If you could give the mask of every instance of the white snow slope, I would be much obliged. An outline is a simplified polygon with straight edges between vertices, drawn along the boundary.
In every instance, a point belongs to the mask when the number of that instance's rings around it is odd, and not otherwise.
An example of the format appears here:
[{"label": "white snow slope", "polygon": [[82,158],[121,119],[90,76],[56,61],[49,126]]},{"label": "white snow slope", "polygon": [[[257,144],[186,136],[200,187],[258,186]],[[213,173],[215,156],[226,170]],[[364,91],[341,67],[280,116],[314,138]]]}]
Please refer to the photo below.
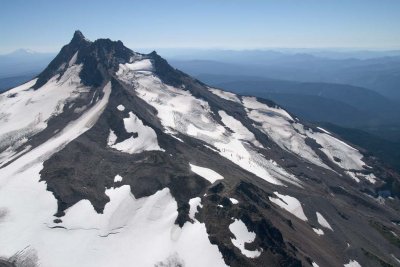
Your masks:
[{"label": "white snow slope", "polygon": [[60,114],[67,103],[78,96],[82,93],[87,92],[88,88],[83,87],[78,74],[82,67],[81,65],[73,65],[67,69],[61,77],[55,76],[39,89],[35,90],[30,88],[36,83],[37,78],[31,81],[10,90],[0,95],[0,149],[8,146],[8,150],[0,154],[0,165],[6,162],[6,159],[13,155],[16,149],[28,140],[28,138],[41,131],[47,127],[47,121],[53,116]]},{"label": "white snow slope", "polygon": [[174,223],[178,215],[177,204],[167,188],[145,198],[137,199],[131,194],[130,186],[106,189],[106,193],[110,198],[110,202],[106,204],[103,214],[97,214],[88,200],[82,200],[67,210],[61,224],[55,224],[53,215],[57,210],[57,201],[51,192],[47,191],[45,182],[39,182],[43,161],[94,125],[107,104],[111,91],[111,82],[104,87],[104,96],[92,107],[48,141],[28,152],[7,166],[0,169],[0,209],[2,216],[0,223],[0,257],[7,258],[17,253],[24,255],[44,267],[63,266],[130,266],[134,261],[136,266],[152,266],[165,263],[185,264],[185,266],[226,266],[217,247],[212,245],[209,241],[205,226],[197,221],[186,223],[181,229]]},{"label": "white snow slope", "polygon": [[166,132],[172,135],[178,132],[201,140],[218,149],[220,155],[230,160],[244,169],[271,183],[281,185],[283,180],[295,184],[299,184],[299,181],[292,175],[288,173],[274,162],[266,159],[258,153],[254,146],[260,146],[250,131],[233,118],[222,112],[220,113],[230,130],[223,126],[213,119],[213,115],[209,105],[206,101],[196,98],[187,91],[182,88],[177,88],[164,84],[151,70],[149,66],[147,71],[142,69],[138,70],[134,68],[129,68],[129,64],[121,65],[117,73],[118,78],[124,82],[133,85],[138,96],[151,105],[158,111],[158,116]]}]

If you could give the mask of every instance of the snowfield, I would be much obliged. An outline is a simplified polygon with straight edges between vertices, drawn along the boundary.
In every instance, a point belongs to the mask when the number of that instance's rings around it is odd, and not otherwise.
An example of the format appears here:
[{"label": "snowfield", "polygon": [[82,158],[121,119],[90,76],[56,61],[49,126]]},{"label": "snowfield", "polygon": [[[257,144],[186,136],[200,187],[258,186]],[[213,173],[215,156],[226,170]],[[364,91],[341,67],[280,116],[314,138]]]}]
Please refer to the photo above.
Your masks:
[{"label": "snowfield", "polygon": [[292,175],[288,173],[275,162],[270,161],[261,156],[249,142],[253,142],[256,146],[258,144],[251,132],[232,117],[229,117],[227,114],[221,113],[226,123],[231,127],[230,131],[213,119],[213,115],[209,105],[206,101],[196,98],[188,91],[170,86],[165,84],[156,76],[150,70],[146,71],[128,70],[125,68],[118,70],[116,74],[121,81],[132,85],[135,89],[137,95],[157,110],[159,119],[164,127],[166,133],[173,135],[177,132],[194,137],[203,141],[216,148],[221,155],[246,170],[273,184],[283,185],[282,180],[293,184],[300,185],[299,181]]},{"label": "snowfield", "polygon": [[0,187],[1,189],[2,182],[13,177],[12,175],[34,164],[43,162],[56,152],[62,149],[67,144],[91,128],[95,123],[105,108],[111,93],[111,84],[109,81],[103,89],[104,95],[101,100],[96,103],[96,104],[77,119],[71,122],[60,132],[55,135],[47,141],[20,157],[11,164],[5,167],[0,169]]},{"label": "snowfield", "polygon": [[107,189],[106,193],[112,199],[107,203],[103,214],[98,214],[88,200],[82,200],[67,210],[61,224],[53,224],[53,215],[57,209],[57,202],[51,192],[47,191],[45,183],[39,181],[39,172],[43,168],[39,162],[29,168],[13,176],[6,185],[2,184],[0,198],[1,207],[8,210],[6,217],[2,220],[0,230],[1,257],[9,257],[22,250],[28,250],[31,258],[38,258],[41,266],[46,267],[93,266],[130,266],[134,261],[136,266],[152,266],[171,260],[190,266],[226,266],[217,248],[209,242],[205,226],[198,222],[186,223],[181,230],[174,222],[178,214],[176,202],[167,188],[162,190],[149,197],[137,199],[131,194],[129,186]]},{"label": "snowfield", "polygon": [[[16,149],[29,139],[28,138],[45,129],[50,118],[61,113],[65,105],[71,100],[79,96],[81,92],[84,92],[89,89],[82,86],[78,73],[79,73],[83,65],[73,65],[65,71],[61,77],[56,76],[50,79],[47,83],[36,90],[30,88],[36,83],[37,79],[31,81],[1,94],[0,95],[0,151],[8,146],[12,150],[5,153],[12,155]],[[1,154],[0,158],[5,158],[5,154]],[[5,163],[4,159],[1,163]]]},{"label": "snowfield", "polygon": [[[0,231],[0,257],[8,258],[19,252],[34,261],[38,261],[42,267],[65,266],[128,266],[134,261],[139,266],[152,266],[172,261],[181,264],[188,263],[192,266],[226,266],[216,246],[210,244],[204,224],[197,222],[185,224],[182,229],[174,224],[177,217],[177,203],[166,188],[147,198],[135,199],[128,186],[107,189],[106,194],[112,199],[106,205],[103,214],[98,214],[88,200],[82,200],[68,209],[60,224],[55,224],[53,215],[57,210],[57,201],[51,192],[47,191],[45,183],[39,181],[43,161],[91,127],[104,110],[111,92],[111,82],[105,86],[103,98],[77,120],[72,122],[53,138],[22,156],[12,163],[0,170],[0,210],[6,211],[2,217]],[[199,258],[199,253],[204,256]],[[117,181],[121,178],[115,177]]]},{"label": "snowfield", "polygon": [[283,109],[271,107],[258,101],[253,97],[243,97],[242,102],[247,111],[249,118],[256,122],[255,126],[272,138],[274,142],[282,148],[295,154],[305,159],[314,164],[331,170],[321,159],[310,146],[306,144],[306,138],[314,139],[321,147],[320,150],[335,164],[342,168],[350,177],[358,182],[363,178],[371,183],[375,183],[377,179],[374,174],[364,174],[358,171],[364,170],[365,162],[362,161],[363,155],[356,149],[334,137],[325,129],[317,128],[323,132],[316,132],[311,129],[307,129],[301,124],[297,122]]},{"label": "snowfield", "polygon": [[254,97],[243,97],[243,103],[247,110],[249,118],[261,125],[254,125],[267,135],[272,138],[274,142],[282,148],[310,161],[310,162],[323,167],[328,168],[311,148],[305,142],[305,135],[293,126],[293,124],[302,127],[300,124],[293,122],[293,118],[285,111],[281,109],[269,107],[268,105],[258,102]]}]

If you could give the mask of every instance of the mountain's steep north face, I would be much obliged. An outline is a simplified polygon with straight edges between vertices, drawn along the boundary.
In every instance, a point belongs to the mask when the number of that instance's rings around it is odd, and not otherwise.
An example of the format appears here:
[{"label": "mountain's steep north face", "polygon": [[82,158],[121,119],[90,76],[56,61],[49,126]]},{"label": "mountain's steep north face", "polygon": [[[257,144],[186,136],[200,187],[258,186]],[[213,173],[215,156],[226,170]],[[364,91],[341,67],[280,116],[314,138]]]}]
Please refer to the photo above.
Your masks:
[{"label": "mountain's steep north face", "polygon": [[302,121],[270,101],[248,96],[242,96],[210,87],[174,68],[155,52],[142,54],[131,51],[120,42],[102,38],[91,43],[78,30],[70,43],[66,45],[42,73],[33,80],[0,94],[0,266],[189,266],[400,266],[400,176],[362,149],[349,144],[323,129]]}]

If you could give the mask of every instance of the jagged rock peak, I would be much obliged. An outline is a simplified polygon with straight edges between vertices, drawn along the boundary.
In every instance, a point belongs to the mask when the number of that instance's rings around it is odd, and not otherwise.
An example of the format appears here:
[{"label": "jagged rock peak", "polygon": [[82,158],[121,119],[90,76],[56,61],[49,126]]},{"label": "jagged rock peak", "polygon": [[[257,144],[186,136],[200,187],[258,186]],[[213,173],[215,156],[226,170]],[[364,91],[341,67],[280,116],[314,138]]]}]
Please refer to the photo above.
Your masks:
[{"label": "jagged rock peak", "polygon": [[76,30],[74,33],[72,41],[73,40],[84,40],[86,39],[82,32],[80,30]]}]

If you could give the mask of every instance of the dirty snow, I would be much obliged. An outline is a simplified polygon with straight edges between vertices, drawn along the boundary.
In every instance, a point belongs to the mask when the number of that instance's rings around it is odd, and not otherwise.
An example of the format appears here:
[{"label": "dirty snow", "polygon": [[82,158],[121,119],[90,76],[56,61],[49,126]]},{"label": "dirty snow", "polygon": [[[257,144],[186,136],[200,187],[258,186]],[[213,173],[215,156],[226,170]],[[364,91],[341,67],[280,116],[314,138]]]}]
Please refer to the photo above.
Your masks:
[{"label": "dirty snow", "polygon": [[251,243],[255,240],[256,236],[255,232],[250,232],[247,228],[247,227],[242,220],[238,219],[236,219],[233,223],[229,225],[229,229],[235,236],[236,237],[231,239],[232,243],[238,248],[239,248],[242,254],[249,258],[255,258],[261,255],[262,249],[257,250],[253,251],[248,250],[244,247],[245,243]]},{"label": "dirty snow", "polygon": [[218,173],[208,168],[197,166],[193,164],[189,164],[191,168],[192,171],[202,177],[209,181],[212,185],[215,181],[219,180],[224,179],[224,177]]},{"label": "dirty snow", "polygon": [[116,141],[115,134],[111,131],[108,139],[108,143],[113,145],[110,146],[122,152],[131,154],[138,153],[145,151],[165,151],[159,147],[156,133],[151,127],[145,126],[141,120],[133,113],[129,111],[129,117],[123,119],[125,128],[128,133],[137,133],[137,137],[132,136],[123,141],[119,143],[111,143]]},{"label": "dirty snow", "polygon": [[276,204],[280,207],[291,213],[295,216],[304,221],[308,220],[305,214],[304,213],[302,206],[299,200],[293,197],[286,195],[279,194],[278,192],[274,192],[274,193],[277,197],[278,198],[270,197],[269,196],[270,201]]}]

